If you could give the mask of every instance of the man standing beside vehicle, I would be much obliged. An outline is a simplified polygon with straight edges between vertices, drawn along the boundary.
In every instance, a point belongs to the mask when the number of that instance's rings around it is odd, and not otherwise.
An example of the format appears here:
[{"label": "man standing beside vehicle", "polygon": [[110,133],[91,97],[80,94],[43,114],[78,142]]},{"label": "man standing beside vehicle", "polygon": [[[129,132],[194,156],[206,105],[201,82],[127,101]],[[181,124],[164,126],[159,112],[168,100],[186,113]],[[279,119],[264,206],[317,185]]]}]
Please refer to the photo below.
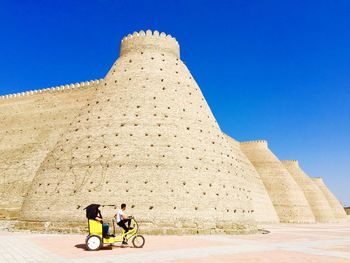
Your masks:
[{"label": "man standing beside vehicle", "polygon": [[[127,216],[125,213],[126,208],[126,204],[123,203],[121,206],[121,209],[117,211],[116,216],[115,214],[117,225],[120,227],[124,229],[125,233],[132,229],[130,228],[132,216]],[[125,237],[122,244],[127,244]],[[126,226],[126,224],[127,222],[128,226]]]}]

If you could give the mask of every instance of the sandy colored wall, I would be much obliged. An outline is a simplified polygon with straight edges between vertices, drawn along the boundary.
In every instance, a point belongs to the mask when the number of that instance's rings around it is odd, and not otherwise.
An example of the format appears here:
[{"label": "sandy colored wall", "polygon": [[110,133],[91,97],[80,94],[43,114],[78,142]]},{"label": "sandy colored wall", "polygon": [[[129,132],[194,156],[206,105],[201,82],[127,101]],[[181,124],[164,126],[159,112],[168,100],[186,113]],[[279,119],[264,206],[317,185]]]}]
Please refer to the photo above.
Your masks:
[{"label": "sandy colored wall", "polygon": [[312,180],[316,183],[323,193],[325,197],[328,201],[330,205],[333,210],[334,215],[336,219],[341,220],[346,218],[346,213],[343,207],[340,202],[328,188],[324,182],[322,178],[312,178]]},{"label": "sandy colored wall", "polygon": [[332,210],[329,204],[324,195],[318,186],[314,182],[300,167],[298,161],[294,160],[284,160],[281,161],[284,166],[292,176],[302,190],[311,208],[317,222],[324,222],[322,223],[330,222],[334,222],[335,218]]},{"label": "sandy colored wall", "polygon": [[269,149],[266,141],[252,141],[250,142],[245,142],[241,143],[241,148],[243,152],[248,158],[254,166],[260,175],[267,190],[281,222],[300,223],[311,223],[315,222],[315,219],[308,203],[301,189],[278,159]]},{"label": "sandy colored wall", "polygon": [[240,173],[246,176],[245,183],[250,192],[254,213],[255,220],[259,223],[278,223],[279,219],[276,212],[271,200],[264,185],[260,176],[252,164],[249,160],[240,149],[240,143],[227,135],[225,135],[231,146],[233,154],[236,156],[239,167]]},{"label": "sandy colored wall", "polygon": [[22,205],[23,199],[27,192],[33,178],[37,170],[48,153],[53,147],[65,129],[78,113],[78,109],[83,105],[92,93],[97,81],[93,81],[65,87],[61,87],[20,94],[4,96],[0,97],[0,168],[0,217],[11,218],[16,218]]},{"label": "sandy colored wall", "polygon": [[140,32],[122,40],[121,55],[112,67],[105,79],[99,85],[98,90],[92,101],[84,106],[76,119],[43,162],[36,175],[22,209],[21,220],[28,221],[63,223],[68,219],[86,223],[83,207],[90,203],[103,203],[102,212],[107,216],[112,216],[118,206],[123,202],[127,203],[129,212],[142,221],[145,229],[150,229],[157,233],[228,233],[255,232],[256,228],[250,194],[242,183],[243,174],[238,168],[237,158],[222,133],[196,82],[184,63],[180,60],[178,44],[174,38],[150,32]]}]

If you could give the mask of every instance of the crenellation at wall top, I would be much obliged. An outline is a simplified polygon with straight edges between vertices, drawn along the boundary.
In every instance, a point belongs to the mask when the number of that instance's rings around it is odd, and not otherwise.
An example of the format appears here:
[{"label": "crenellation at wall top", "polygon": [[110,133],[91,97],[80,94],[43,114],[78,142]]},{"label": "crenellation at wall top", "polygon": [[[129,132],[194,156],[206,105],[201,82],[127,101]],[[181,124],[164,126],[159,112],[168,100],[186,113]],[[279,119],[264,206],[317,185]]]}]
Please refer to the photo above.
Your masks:
[{"label": "crenellation at wall top", "polygon": [[250,141],[240,142],[241,145],[262,145],[267,146],[268,144],[267,140],[254,140]]},{"label": "crenellation at wall top", "polygon": [[36,94],[48,93],[53,92],[83,88],[98,84],[99,82],[103,80],[104,79],[98,79],[94,80],[88,81],[78,83],[62,85],[61,86],[57,86],[46,88],[36,90],[32,90],[18,93],[4,95],[0,96],[0,100],[10,99],[15,98],[33,95]]},{"label": "crenellation at wall top", "polygon": [[153,31],[149,30],[145,31],[141,30],[141,31],[130,34],[124,37],[121,41],[120,56],[122,56],[128,53],[138,51],[141,53],[146,50],[150,50],[157,51],[161,53],[163,52],[167,52],[172,54],[179,58],[180,58],[180,48],[179,44],[176,39],[169,34],[168,35],[163,32],[159,33],[157,30]]}]

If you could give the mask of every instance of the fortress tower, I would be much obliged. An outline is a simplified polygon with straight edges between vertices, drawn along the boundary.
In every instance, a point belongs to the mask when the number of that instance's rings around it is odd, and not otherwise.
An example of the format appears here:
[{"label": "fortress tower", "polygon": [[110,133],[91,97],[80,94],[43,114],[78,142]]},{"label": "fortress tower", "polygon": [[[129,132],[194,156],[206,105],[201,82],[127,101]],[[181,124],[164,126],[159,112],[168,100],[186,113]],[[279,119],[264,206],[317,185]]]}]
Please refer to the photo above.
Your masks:
[{"label": "fortress tower", "polygon": [[277,215],[274,207],[269,196],[260,176],[252,164],[249,160],[240,149],[240,143],[227,135],[225,135],[227,139],[231,146],[233,152],[237,159],[238,165],[240,172],[247,179],[243,180],[248,184],[246,188],[250,189],[251,200],[254,211],[254,216],[256,221],[260,223],[278,223],[279,219]]},{"label": "fortress tower", "polygon": [[180,51],[178,43],[172,36],[157,32],[139,31],[122,39],[120,56],[99,86],[92,100],[84,105],[38,170],[22,208],[21,219],[28,225],[34,221],[55,227],[87,223],[82,208],[91,203],[103,203],[102,211],[105,217],[112,216],[120,203],[127,203],[130,214],[141,220],[150,233],[201,233],[222,232],[231,233],[252,232],[256,230],[250,194],[243,183],[241,171],[238,167],[237,158],[231,151],[231,147],[223,135],[198,86],[188,69],[180,59]]},{"label": "fortress tower", "polygon": [[266,141],[260,140],[241,143],[241,148],[244,153],[252,163],[260,175],[267,190],[281,222],[294,223],[311,223],[315,222],[315,219],[305,196],[298,185],[291,176],[274,154],[269,149]]},{"label": "fortress tower", "polygon": [[311,208],[317,222],[332,222],[335,220],[332,209],[329,204],[324,195],[317,185],[311,179],[300,167],[298,161],[294,160],[285,160],[281,161],[284,166],[292,176],[302,190]]},{"label": "fortress tower", "polygon": [[75,117],[79,108],[86,102],[95,89],[99,81],[91,81],[63,86],[8,95],[0,97],[0,179],[0,218],[17,218],[19,212],[21,208],[23,200],[34,176],[49,151],[51,151],[60,136],[67,126]]},{"label": "fortress tower", "polygon": [[328,202],[333,211],[336,220],[340,221],[346,218],[346,213],[343,207],[339,201],[328,188],[324,182],[322,178],[312,178],[312,179],[317,185],[321,190]]}]

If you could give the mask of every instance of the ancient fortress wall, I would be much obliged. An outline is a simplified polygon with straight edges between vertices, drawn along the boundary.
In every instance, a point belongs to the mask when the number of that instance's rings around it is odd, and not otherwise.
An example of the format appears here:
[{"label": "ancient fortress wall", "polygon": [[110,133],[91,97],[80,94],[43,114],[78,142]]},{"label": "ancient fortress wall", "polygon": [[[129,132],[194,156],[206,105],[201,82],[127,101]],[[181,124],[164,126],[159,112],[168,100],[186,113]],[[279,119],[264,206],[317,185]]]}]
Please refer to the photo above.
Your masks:
[{"label": "ancient fortress wall", "polygon": [[241,143],[241,148],[243,152],[248,158],[254,166],[260,175],[267,190],[281,222],[300,223],[312,223],[316,221],[304,194],[292,177],[273,153],[269,149],[266,141],[259,140],[261,141],[253,141]]},{"label": "ancient fortress wall", "polygon": [[0,217],[11,218],[16,218],[22,205],[23,199],[38,168],[48,153],[53,147],[69,123],[72,122],[77,114],[77,110],[89,99],[99,81],[91,81],[63,86],[8,95],[4,96],[0,96],[0,174]]},{"label": "ancient fortress wall", "polygon": [[346,218],[346,213],[343,207],[339,201],[334,195],[328,188],[324,182],[322,178],[312,178],[312,179],[322,191],[325,197],[328,201],[330,205],[333,210],[334,215],[336,219],[341,221],[342,220]]},{"label": "ancient fortress wall", "polygon": [[0,218],[19,218],[18,227],[44,230],[81,228],[86,225],[84,207],[91,203],[101,203],[104,217],[111,218],[120,204],[124,202],[128,204],[128,212],[141,221],[143,229],[152,233],[251,233],[256,231],[256,222],[315,222],[314,211],[317,221],[330,222],[329,205],[337,220],[345,217],[345,213],[339,202],[323,183],[322,179],[314,179],[315,185],[310,184],[310,178],[294,163],[284,162],[286,169],[268,147],[266,141],[240,143],[223,134],[192,75],[180,58],[180,47],[174,37],[155,31],[140,31],[123,38],[119,57],[104,79],[9,95],[0,97]]},{"label": "ancient fortress wall", "polygon": [[92,99],[83,106],[74,120],[38,169],[22,208],[21,219],[25,222],[49,222],[53,225],[68,224],[67,219],[85,224],[86,219],[82,208],[91,203],[102,203],[105,216],[111,216],[122,202],[128,203],[129,212],[143,222],[143,226],[159,233],[225,233],[255,232],[256,228],[249,189],[246,189],[245,176],[239,168],[237,157],[221,131],[196,82],[186,66],[180,59],[180,52],[178,42],[169,35],[141,31],[122,39],[120,56],[99,86]]},{"label": "ancient fortress wall", "polygon": [[238,168],[241,174],[247,176],[246,182],[247,184],[246,188],[250,189],[250,193],[253,207],[255,220],[259,223],[276,223],[280,221],[266,189],[264,185],[260,176],[252,164],[249,160],[240,149],[240,143],[227,135],[225,135],[231,146],[234,156],[236,156],[238,164]]},{"label": "ancient fortress wall", "polygon": [[317,222],[334,222],[335,220],[334,213],[324,195],[318,186],[314,182],[300,167],[298,161],[294,160],[285,160],[281,161],[284,166],[292,176],[302,190],[311,208]]}]

